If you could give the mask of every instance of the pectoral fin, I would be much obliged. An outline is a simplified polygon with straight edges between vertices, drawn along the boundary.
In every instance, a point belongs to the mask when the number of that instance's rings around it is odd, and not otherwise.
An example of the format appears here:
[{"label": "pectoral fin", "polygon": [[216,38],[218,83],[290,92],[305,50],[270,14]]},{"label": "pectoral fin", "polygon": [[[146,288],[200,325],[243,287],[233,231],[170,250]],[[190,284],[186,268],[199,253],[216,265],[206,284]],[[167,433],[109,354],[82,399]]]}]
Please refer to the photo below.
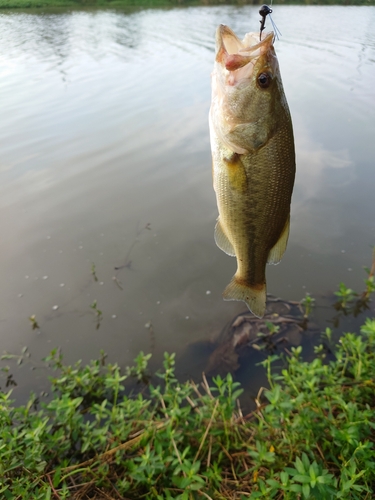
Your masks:
[{"label": "pectoral fin", "polygon": [[233,153],[231,157],[227,158],[222,158],[225,164],[229,182],[230,189],[234,191],[241,194],[245,194],[248,189],[248,185],[246,171],[244,166],[242,163],[240,154]]},{"label": "pectoral fin", "polygon": [[286,249],[287,244],[289,235],[290,223],[290,214],[285,225],[282,233],[279,239],[273,248],[270,250],[267,263],[270,264],[278,264],[280,261]]},{"label": "pectoral fin", "polygon": [[229,284],[223,292],[223,296],[224,300],[237,300],[245,302],[252,313],[261,319],[264,315],[266,306],[266,283],[255,286],[251,286],[242,281],[241,281],[234,276]]},{"label": "pectoral fin", "polygon": [[224,232],[220,223],[220,219],[218,219],[215,228],[215,234],[214,232],[215,241],[217,245],[222,251],[231,256],[235,256],[235,252],[233,246]]}]

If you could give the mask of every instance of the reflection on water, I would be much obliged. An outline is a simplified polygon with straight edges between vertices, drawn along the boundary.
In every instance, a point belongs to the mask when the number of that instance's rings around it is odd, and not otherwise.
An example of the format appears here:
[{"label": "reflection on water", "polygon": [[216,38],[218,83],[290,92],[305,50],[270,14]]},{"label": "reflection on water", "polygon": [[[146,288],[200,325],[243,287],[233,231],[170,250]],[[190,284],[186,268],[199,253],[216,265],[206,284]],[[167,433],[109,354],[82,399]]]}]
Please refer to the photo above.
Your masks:
[{"label": "reflection on water", "polygon": [[[210,100],[210,75],[213,65],[215,28],[225,22],[238,34],[259,28],[258,6],[218,6],[186,8],[118,11],[102,10],[36,14],[16,12],[0,14],[0,95],[3,109],[0,116],[1,226],[1,350],[17,352],[26,344],[37,361],[53,347],[61,344],[67,360],[96,358],[101,347],[120,363],[129,363],[140,350],[153,352],[156,367],[164,350],[183,352],[193,342],[211,342],[234,316],[243,310],[243,304],[222,302],[221,293],[236,264],[216,247],[212,236],[217,212],[212,183],[207,117]],[[375,9],[371,7],[335,7],[277,6],[273,16],[284,37],[276,45],[286,94],[294,122],[297,157],[297,176],[292,205],[292,224],[288,249],[280,265],[268,267],[268,290],[288,300],[300,300],[308,290],[322,301],[342,280],[354,289],[362,289],[362,265],[368,265],[375,236],[373,163],[374,113]],[[26,365],[16,377],[27,390],[45,377],[37,371],[32,380]],[[244,379],[254,379],[253,365],[242,369]],[[32,330],[28,318],[34,313],[41,330]],[[104,313],[98,329],[93,303]],[[318,312],[322,325],[330,314]],[[186,364],[186,374],[190,374],[191,357]],[[92,275],[94,264],[97,282]]]}]

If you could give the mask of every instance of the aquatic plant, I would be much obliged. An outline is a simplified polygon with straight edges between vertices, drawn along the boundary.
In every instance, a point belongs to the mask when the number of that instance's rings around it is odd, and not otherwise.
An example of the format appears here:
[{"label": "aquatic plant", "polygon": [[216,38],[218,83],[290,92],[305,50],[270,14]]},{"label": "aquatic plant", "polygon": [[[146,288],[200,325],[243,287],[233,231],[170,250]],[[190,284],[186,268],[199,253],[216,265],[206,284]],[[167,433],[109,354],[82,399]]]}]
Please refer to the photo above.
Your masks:
[{"label": "aquatic plant", "polygon": [[[168,499],[228,498],[232,499],[279,498],[328,499],[332,498],[359,499],[372,498],[375,491],[374,455],[375,319],[367,319],[358,334],[350,333],[343,335],[335,349],[335,359],[327,364],[319,357],[310,362],[303,360],[301,347],[293,348],[280,374],[272,369],[276,356],[268,357],[263,363],[268,376],[269,389],[261,388],[256,399],[257,410],[244,416],[237,401],[242,391],[231,375],[214,377],[210,384],[204,376],[201,384],[178,382],[175,376],[175,356],[165,353],[162,371],[147,385],[139,381],[146,380],[149,355],[140,354],[134,367],[124,371],[116,364],[107,364],[105,354],[88,364],[65,365],[60,350],[54,349],[45,361],[57,373],[50,381],[53,396],[48,403],[40,403],[34,394],[25,405],[15,406],[11,399],[11,388],[0,391],[0,497],[7,499],[129,498]],[[125,384],[134,390],[125,392]]]},{"label": "aquatic plant", "polygon": [[311,297],[309,293],[306,293],[305,297],[302,299],[300,303],[304,311],[304,317],[307,318],[309,317],[312,311],[315,304],[315,299],[312,297]]},{"label": "aquatic plant", "polygon": [[94,300],[90,307],[95,312],[96,320],[96,329],[99,329],[103,317],[103,313],[97,306],[97,300]]},{"label": "aquatic plant", "polygon": [[93,278],[95,282],[98,282],[98,278],[96,272],[96,267],[95,263],[92,263],[91,269],[91,273]]}]

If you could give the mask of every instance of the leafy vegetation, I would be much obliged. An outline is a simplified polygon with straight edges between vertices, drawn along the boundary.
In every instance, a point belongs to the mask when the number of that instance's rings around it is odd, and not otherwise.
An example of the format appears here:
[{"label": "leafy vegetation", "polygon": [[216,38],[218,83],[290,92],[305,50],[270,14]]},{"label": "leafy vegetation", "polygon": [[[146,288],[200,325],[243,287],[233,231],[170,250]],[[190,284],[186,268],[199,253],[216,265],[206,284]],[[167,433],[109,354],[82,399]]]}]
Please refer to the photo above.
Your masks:
[{"label": "leafy vegetation", "polygon": [[[268,388],[261,387],[255,400],[256,409],[244,416],[239,401],[242,390],[231,374],[213,377],[209,382],[204,375],[201,383],[179,382],[175,375],[175,356],[165,353],[162,371],[150,378],[147,367],[151,355],[140,353],[132,367],[121,370],[117,364],[107,364],[105,353],[87,365],[66,365],[59,350],[55,348],[44,361],[56,376],[50,378],[51,394],[48,402],[42,404],[33,393],[26,404],[16,406],[12,400],[13,378],[7,365],[0,370],[6,375],[5,389],[0,391],[0,497],[7,500],[36,499],[154,499],[158,500],[233,499],[348,499],[359,500],[375,498],[374,444],[375,440],[375,320],[368,317],[358,332],[342,334],[337,346],[332,345],[333,331],[326,327],[321,344],[315,347],[315,360],[304,361],[301,347],[292,347],[282,359],[277,355],[268,356],[262,363],[267,375]],[[374,248],[372,267],[368,269],[364,292],[360,295],[341,283],[336,294],[337,322],[340,315],[357,315],[370,307],[370,296],[374,293],[375,253]],[[2,360],[15,360],[19,365],[30,356],[26,347],[19,355],[4,353]],[[301,302],[306,321],[316,303],[309,294]],[[95,302],[91,306],[100,325],[102,314]],[[278,326],[266,321],[270,336],[278,332]],[[30,316],[31,328],[38,328],[36,317]]]},{"label": "leafy vegetation", "polygon": [[[242,391],[231,375],[214,377],[210,383],[204,378],[199,387],[193,382],[179,383],[174,374],[175,362],[174,355],[165,354],[163,370],[157,374],[158,383],[146,384],[149,355],[139,354],[134,367],[121,371],[117,364],[106,364],[104,355],[87,365],[66,366],[59,351],[55,349],[45,361],[58,373],[51,380],[52,399],[47,403],[39,404],[34,394],[25,405],[13,406],[10,389],[0,393],[0,497],[7,499],[125,498],[130,499],[243,499],[247,498],[324,499],[340,498],[351,499],[373,498],[375,487],[374,453],[375,427],[375,320],[368,317],[359,334],[349,333],[343,335],[335,351],[335,361],[324,362],[325,345],[316,347],[318,357],[311,362],[302,361],[302,347],[293,348],[280,374],[271,368],[277,356],[268,357],[263,363],[268,375],[269,389],[261,389],[256,400],[257,409],[249,415],[243,415],[237,401]],[[138,382],[137,391],[125,392],[125,383],[134,388],[134,377]],[[329,330],[325,340],[330,340]]]}]

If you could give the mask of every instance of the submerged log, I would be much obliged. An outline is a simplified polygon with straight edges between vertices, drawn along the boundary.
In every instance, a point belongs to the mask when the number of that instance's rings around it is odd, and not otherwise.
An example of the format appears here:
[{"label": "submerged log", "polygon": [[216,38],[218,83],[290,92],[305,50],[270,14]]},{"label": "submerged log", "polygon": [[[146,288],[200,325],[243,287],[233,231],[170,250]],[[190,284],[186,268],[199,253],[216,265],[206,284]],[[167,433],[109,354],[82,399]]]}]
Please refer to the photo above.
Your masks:
[{"label": "submerged log", "polygon": [[267,301],[266,313],[262,319],[257,318],[248,311],[239,314],[223,329],[215,343],[215,347],[208,360],[206,371],[207,375],[222,374],[238,371],[240,364],[240,358],[243,351],[249,348],[259,350],[265,349],[272,352],[278,344],[283,343],[287,346],[297,346],[301,343],[303,331],[318,331],[317,327],[307,321],[298,302],[292,302],[268,296]]}]

